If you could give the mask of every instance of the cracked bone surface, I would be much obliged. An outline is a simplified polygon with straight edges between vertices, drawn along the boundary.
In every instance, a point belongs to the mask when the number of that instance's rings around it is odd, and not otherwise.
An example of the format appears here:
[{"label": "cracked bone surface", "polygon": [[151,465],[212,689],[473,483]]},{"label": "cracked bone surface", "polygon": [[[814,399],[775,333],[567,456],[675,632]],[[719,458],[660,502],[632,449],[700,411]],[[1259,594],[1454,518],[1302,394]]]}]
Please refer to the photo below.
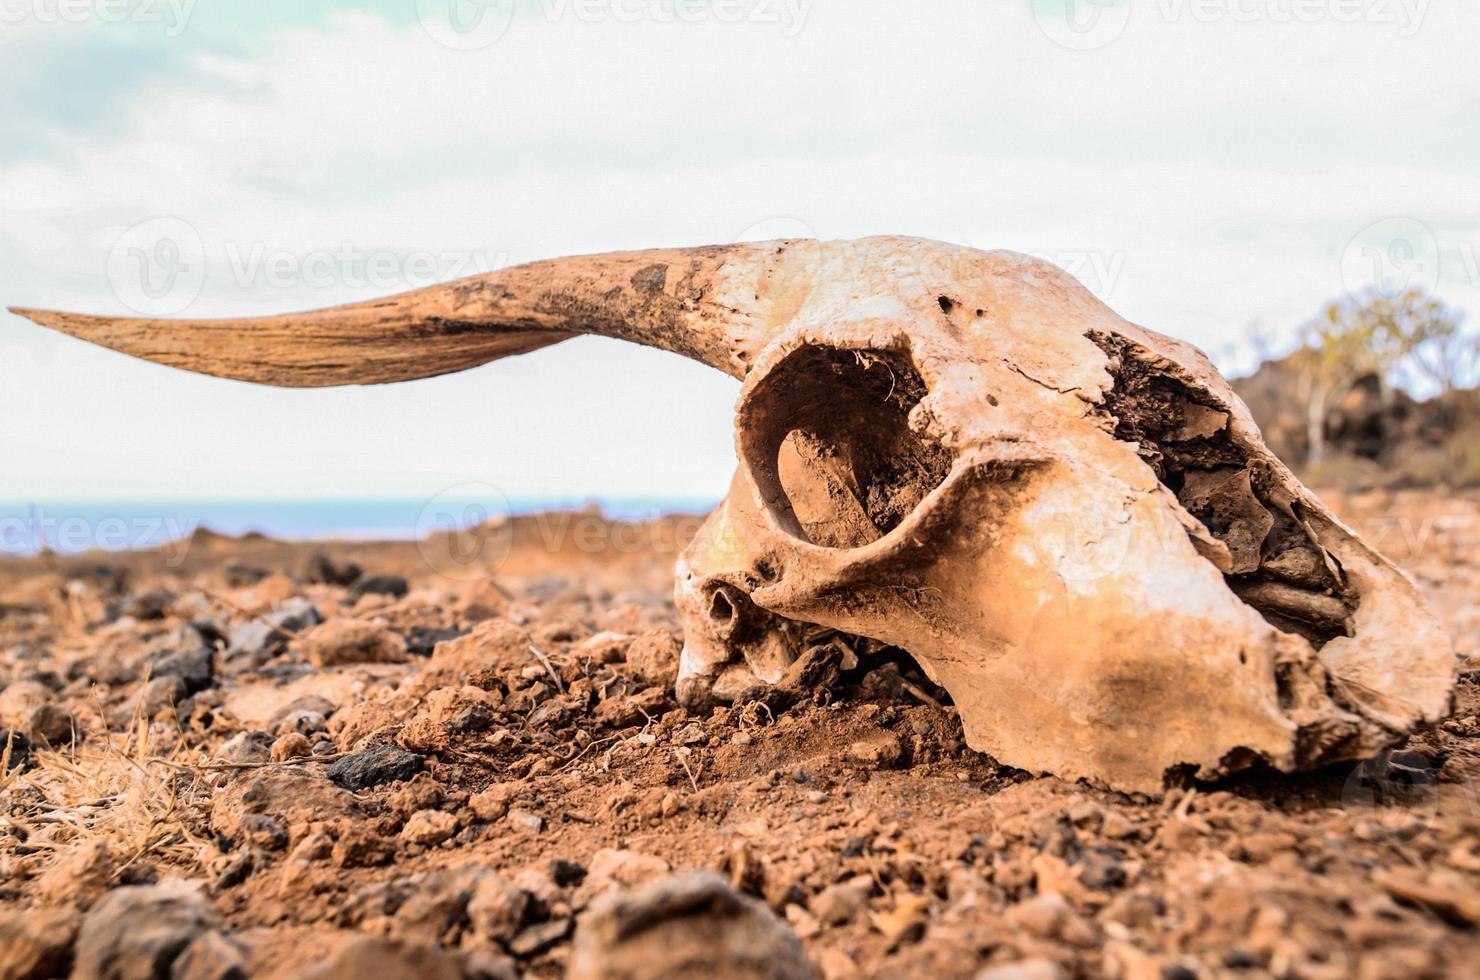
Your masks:
[{"label": "cracked bone surface", "polygon": [[1287,772],[1370,755],[1447,713],[1457,670],[1449,643],[1410,581],[1336,518],[1269,452],[1243,404],[1197,349],[1122,320],[1058,267],[1027,257],[901,237],[834,243],[793,241],[570,258],[535,263],[376,301],[302,314],[218,321],[135,320],[18,310],[41,324],[137,356],[200,372],[287,386],[379,383],[443,374],[592,332],[680,352],[743,380],[736,416],[737,470],[728,495],[678,561],[676,598],[686,634],[677,692],[690,705],[743,697],[786,679],[813,645],[843,638],[863,655],[882,644],[906,649],[955,700],[969,744],[1015,767],[1155,794],[1173,770],[1209,779],[1261,762]]}]

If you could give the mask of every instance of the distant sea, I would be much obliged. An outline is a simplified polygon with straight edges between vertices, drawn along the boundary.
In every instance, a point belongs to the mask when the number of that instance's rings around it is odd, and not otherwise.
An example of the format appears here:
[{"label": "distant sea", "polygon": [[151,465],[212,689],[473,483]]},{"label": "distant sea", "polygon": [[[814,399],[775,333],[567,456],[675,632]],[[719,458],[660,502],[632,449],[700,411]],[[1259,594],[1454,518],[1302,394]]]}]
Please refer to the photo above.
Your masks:
[{"label": "distant sea", "polygon": [[129,501],[0,501],[0,557],[33,554],[45,550],[72,555],[92,550],[111,551],[149,550],[188,536],[201,528],[234,537],[256,532],[280,540],[412,540],[428,534],[481,524],[497,516],[597,507],[610,518],[640,520],[668,514],[704,514],[715,506],[717,500],[698,498],[563,499],[553,497],[491,500],[465,499]]}]

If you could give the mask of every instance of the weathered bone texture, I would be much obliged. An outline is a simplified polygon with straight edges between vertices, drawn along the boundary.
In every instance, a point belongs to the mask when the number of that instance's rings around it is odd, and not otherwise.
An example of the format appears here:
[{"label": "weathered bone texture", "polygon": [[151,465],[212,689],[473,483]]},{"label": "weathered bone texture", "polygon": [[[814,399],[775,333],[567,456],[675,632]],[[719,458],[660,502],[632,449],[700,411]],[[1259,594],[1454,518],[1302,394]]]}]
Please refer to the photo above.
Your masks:
[{"label": "weathered bone texture", "polygon": [[1372,754],[1447,713],[1457,668],[1449,643],[1408,579],[1339,522],[1267,449],[1243,404],[1197,349],[1123,321],[1057,267],[1010,252],[985,253],[922,240],[884,237],[849,243],[783,242],[552,260],[364,304],[292,316],[198,323],[138,321],[21,311],[40,323],[137,356],[208,373],[290,386],[385,382],[446,373],[591,332],[681,352],[744,380],[735,423],[739,466],[729,494],[679,561],[676,595],[687,636],[677,688],[687,704],[745,697],[795,675],[818,644],[905,648],[955,699],[970,745],[1014,766],[1155,794],[1174,771],[1209,779],[1261,762],[1287,772]]}]

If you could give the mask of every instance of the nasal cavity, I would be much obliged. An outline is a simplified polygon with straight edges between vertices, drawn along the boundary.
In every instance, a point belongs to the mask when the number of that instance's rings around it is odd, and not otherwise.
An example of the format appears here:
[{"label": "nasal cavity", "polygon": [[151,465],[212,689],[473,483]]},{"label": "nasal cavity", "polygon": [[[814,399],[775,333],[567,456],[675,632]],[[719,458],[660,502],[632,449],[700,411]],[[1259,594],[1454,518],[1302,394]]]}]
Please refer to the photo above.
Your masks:
[{"label": "nasal cavity", "polygon": [[947,477],[953,454],[909,427],[910,412],[926,394],[926,385],[906,353],[893,350],[805,346],[789,355],[757,386],[741,411],[742,451],[770,512],[781,526],[805,541],[828,548],[855,548],[875,541],[899,525]]}]

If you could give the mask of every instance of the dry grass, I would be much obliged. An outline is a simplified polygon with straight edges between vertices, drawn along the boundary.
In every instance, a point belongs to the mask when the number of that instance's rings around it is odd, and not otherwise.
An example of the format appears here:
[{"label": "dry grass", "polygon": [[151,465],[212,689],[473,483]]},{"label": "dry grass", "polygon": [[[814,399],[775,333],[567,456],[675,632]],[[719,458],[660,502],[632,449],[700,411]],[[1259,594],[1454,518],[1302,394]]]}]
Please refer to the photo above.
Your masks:
[{"label": "dry grass", "polygon": [[0,832],[0,862],[11,872],[22,862],[42,870],[59,854],[83,842],[102,841],[119,860],[115,875],[120,876],[141,859],[187,874],[199,873],[216,850],[206,833],[212,787],[199,767],[206,761],[199,750],[188,749],[170,728],[136,716],[123,734],[96,732],[86,742],[59,749],[37,749],[31,769],[8,771],[0,780]]}]

